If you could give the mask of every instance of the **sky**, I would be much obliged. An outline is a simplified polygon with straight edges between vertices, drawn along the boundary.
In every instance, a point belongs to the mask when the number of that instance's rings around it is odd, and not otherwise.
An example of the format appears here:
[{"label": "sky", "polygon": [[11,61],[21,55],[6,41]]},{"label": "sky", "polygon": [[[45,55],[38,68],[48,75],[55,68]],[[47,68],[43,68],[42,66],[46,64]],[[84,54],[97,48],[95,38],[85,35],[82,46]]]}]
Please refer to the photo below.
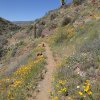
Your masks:
[{"label": "sky", "polygon": [[[41,17],[50,10],[56,9],[56,8],[60,7],[61,3],[60,5],[60,0],[0,0],[0,17],[2,17],[8,20],[13,21],[29,21],[34,20]],[[73,0],[66,0],[67,2],[68,3],[72,1]]]}]

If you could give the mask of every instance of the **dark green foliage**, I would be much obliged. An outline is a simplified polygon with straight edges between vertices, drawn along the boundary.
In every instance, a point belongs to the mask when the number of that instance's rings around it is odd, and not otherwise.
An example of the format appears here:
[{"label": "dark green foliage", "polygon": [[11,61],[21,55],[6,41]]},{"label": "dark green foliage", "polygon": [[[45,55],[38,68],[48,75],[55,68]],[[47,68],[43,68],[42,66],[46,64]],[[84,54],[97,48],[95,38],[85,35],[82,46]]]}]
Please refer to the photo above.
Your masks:
[{"label": "dark green foliage", "polygon": [[43,29],[41,27],[37,29],[36,32],[36,37],[40,37]]},{"label": "dark green foliage", "polygon": [[73,3],[77,5],[81,4],[84,0],[73,0]]},{"label": "dark green foliage", "polygon": [[4,36],[0,36],[0,57],[2,57],[3,56],[5,52],[4,45],[6,45],[8,41],[6,39]]},{"label": "dark green foliage", "polygon": [[19,29],[20,29],[20,27],[12,23],[7,20],[4,19],[0,17],[0,34],[10,33],[8,32],[12,31],[15,31]]},{"label": "dark green foliage", "polygon": [[3,57],[6,52],[6,46],[8,41],[6,40],[11,37],[12,37],[12,36],[16,31],[20,29],[20,27],[12,23],[7,20],[4,19],[0,17],[0,57],[1,59],[2,55]]},{"label": "dark green foliage", "polygon": [[62,21],[61,26],[65,26],[69,24],[71,22],[71,18],[67,17],[65,17]]},{"label": "dark green foliage", "polygon": [[56,13],[52,13],[50,16],[50,20],[52,21],[53,20],[57,17],[57,14]]},{"label": "dark green foliage", "polygon": [[46,22],[42,20],[38,23],[41,25],[45,25],[46,23]]}]

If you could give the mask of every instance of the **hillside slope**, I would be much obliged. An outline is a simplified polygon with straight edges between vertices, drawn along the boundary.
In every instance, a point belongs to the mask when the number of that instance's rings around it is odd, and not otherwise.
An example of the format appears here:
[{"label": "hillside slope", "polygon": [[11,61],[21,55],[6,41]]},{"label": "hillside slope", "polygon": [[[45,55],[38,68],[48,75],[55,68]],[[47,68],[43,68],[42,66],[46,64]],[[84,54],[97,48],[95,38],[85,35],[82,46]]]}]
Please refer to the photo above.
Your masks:
[{"label": "hillside slope", "polygon": [[[2,63],[4,64],[0,70],[0,100],[12,100],[10,99],[19,100],[36,100],[40,98],[45,100],[47,98],[51,100],[99,100],[100,94],[100,37],[100,9],[99,4],[100,4],[99,0],[97,0],[95,4],[89,0],[85,0],[81,5],[76,5],[72,4],[63,6],[57,9],[53,10],[49,12],[43,17],[34,21],[33,23],[24,26],[19,30],[12,35],[9,39],[4,39],[8,41],[7,46],[8,47],[7,51],[3,57]],[[45,97],[44,91],[47,93]],[[42,91],[42,86],[45,87]],[[54,69],[55,73],[53,74]],[[50,88],[50,90],[46,89]],[[47,45],[43,44],[46,43]],[[9,24],[6,25],[9,26]]]},{"label": "hillside slope", "polygon": [[80,5],[76,6],[72,4],[66,5],[57,9],[49,11],[49,12],[45,14],[45,16],[39,19],[38,19],[31,24],[29,28],[30,32],[32,32],[35,36],[35,37],[47,35],[48,34],[53,32],[49,32],[51,31],[57,28],[57,27],[61,27],[65,26],[69,24],[73,24],[74,27],[80,26],[86,22],[90,21],[94,19],[98,19],[100,18],[99,5],[100,4],[98,0],[97,3],[95,5],[89,0],[85,0],[85,2],[84,2]]},{"label": "hillside slope", "polygon": [[21,27],[19,27],[11,22],[0,17],[0,35],[7,33],[10,31],[14,31],[20,28]]},{"label": "hillside slope", "polygon": [[12,23],[11,22],[0,17],[0,57],[2,57],[4,53],[5,49],[4,51],[4,45],[6,48],[7,41],[8,43],[7,39],[11,37],[14,33],[16,31],[20,29],[20,27]]}]

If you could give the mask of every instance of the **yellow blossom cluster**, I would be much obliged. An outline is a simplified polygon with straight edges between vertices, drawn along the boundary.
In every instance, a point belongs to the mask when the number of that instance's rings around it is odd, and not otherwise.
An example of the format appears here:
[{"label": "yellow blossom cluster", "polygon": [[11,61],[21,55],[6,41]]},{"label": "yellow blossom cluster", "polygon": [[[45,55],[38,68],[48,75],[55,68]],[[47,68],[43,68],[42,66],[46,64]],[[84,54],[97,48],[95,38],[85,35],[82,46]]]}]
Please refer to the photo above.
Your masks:
[{"label": "yellow blossom cluster", "polygon": [[[31,83],[27,83],[30,81],[28,80],[32,78],[31,75],[31,74],[34,75],[34,72],[37,71],[36,74],[38,71],[36,70],[40,68],[40,64],[44,64],[42,65],[44,66],[45,58],[43,55],[38,55],[40,56],[36,56],[34,59],[31,57],[29,58],[26,64],[20,66],[16,69],[17,70],[13,72],[10,76],[6,76],[1,79],[0,80],[0,94],[1,92],[0,97],[2,94],[2,98],[5,97],[6,99],[4,100],[15,100],[15,99],[18,94],[17,93],[18,91],[21,92],[20,90],[23,88],[24,85],[26,88],[31,88],[33,84],[30,82]],[[43,47],[36,47],[31,53],[35,55],[37,52],[41,52],[45,50]],[[6,97],[5,96],[6,93]]]},{"label": "yellow blossom cluster", "polygon": [[65,85],[66,84],[66,80],[59,80],[58,83],[59,84]]},{"label": "yellow blossom cluster", "polygon": [[67,32],[69,33],[69,37],[72,37],[75,33],[75,29],[73,28],[68,28]]},{"label": "yellow blossom cluster", "polygon": [[67,35],[69,38],[73,36],[74,36],[75,32],[75,28],[69,25],[67,27],[66,25],[63,29],[63,31],[67,33]]},{"label": "yellow blossom cluster", "polygon": [[30,59],[27,64],[20,66],[20,68],[19,68],[14,72],[12,76],[8,78],[9,77],[6,77],[1,80],[0,81],[0,91],[3,90],[7,89],[6,88],[6,83],[7,85],[7,87],[11,88],[15,88],[21,85],[24,81],[27,76],[31,71],[34,67],[34,66],[38,64],[39,62],[44,61],[45,57],[44,59],[44,56],[40,56],[35,59],[36,60]]},{"label": "yellow blossom cluster", "polygon": [[59,96],[56,96],[51,99],[53,100],[59,100],[58,97]]},{"label": "yellow blossom cluster", "polygon": [[80,96],[86,97],[86,95],[92,95],[91,86],[89,82],[89,80],[86,80],[83,86],[82,87],[82,91],[80,91],[78,92]]},{"label": "yellow blossom cluster", "polygon": [[[50,93],[52,94],[51,98],[53,99],[51,100],[58,100],[58,98],[60,97],[56,96],[59,95],[63,93],[67,92],[67,90],[66,86],[65,86],[67,81],[65,80],[58,80],[55,85],[56,90],[55,91],[55,92]],[[55,96],[54,94],[56,93],[58,95]]]},{"label": "yellow blossom cluster", "polygon": [[67,88],[65,87],[63,88],[61,88],[58,92],[58,93],[62,93],[67,91]]},{"label": "yellow blossom cluster", "polygon": [[[18,84],[21,84],[24,80],[28,74],[29,74],[36,64],[43,60],[44,60],[44,56],[40,56],[38,57],[34,60],[29,60],[29,62],[25,65],[21,66],[19,69],[14,72],[14,77],[17,77],[17,79],[14,83],[13,85],[14,87],[18,85]],[[14,86],[14,84],[15,84],[15,85]],[[17,84],[17,85],[16,85],[16,84]]]},{"label": "yellow blossom cluster", "polygon": [[95,19],[100,17],[100,14],[95,14],[94,13],[93,18],[95,18]]},{"label": "yellow blossom cluster", "polygon": [[16,87],[22,84],[22,81],[20,80],[15,80],[13,84],[9,86],[16,88],[14,87]]}]

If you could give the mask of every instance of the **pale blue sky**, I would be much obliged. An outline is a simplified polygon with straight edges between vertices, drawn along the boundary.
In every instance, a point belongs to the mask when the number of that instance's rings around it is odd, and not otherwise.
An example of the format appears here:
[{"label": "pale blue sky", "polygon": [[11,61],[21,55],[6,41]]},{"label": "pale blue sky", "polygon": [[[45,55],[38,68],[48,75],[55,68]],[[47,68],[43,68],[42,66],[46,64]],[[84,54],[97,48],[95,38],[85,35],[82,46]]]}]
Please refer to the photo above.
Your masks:
[{"label": "pale blue sky", "polygon": [[[11,21],[25,21],[34,20],[41,17],[47,12],[50,10],[57,8],[60,6],[60,0],[0,0],[0,17],[2,17]],[[73,0],[67,0],[67,2],[71,2]]]}]

